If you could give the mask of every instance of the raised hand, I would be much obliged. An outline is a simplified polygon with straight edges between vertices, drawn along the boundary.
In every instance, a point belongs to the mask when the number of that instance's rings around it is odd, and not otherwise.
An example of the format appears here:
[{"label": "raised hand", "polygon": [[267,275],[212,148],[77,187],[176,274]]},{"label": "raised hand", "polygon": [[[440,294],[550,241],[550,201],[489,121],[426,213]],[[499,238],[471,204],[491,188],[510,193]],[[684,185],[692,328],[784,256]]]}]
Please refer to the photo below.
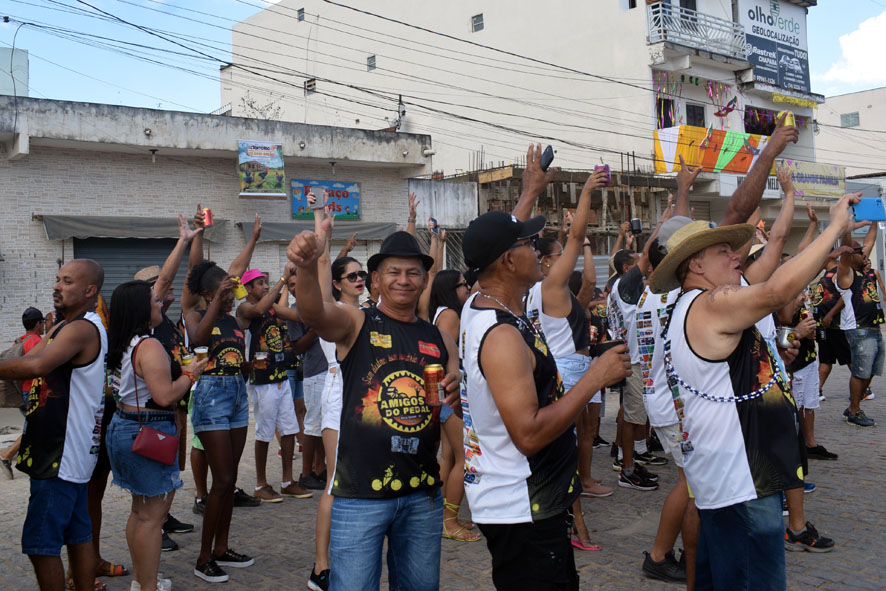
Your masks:
[{"label": "raised hand", "polygon": [[229,276],[222,280],[217,288],[213,298],[214,299],[221,296],[226,293],[233,290],[236,284],[235,279],[231,276]]},{"label": "raised hand", "polygon": [[588,177],[583,190],[594,190],[606,186],[609,176],[605,169],[599,169]]},{"label": "raised hand", "polygon": [[256,213],[254,222],[252,230],[252,241],[258,241],[261,234],[262,227],[260,215]]},{"label": "raised hand", "polygon": [[559,169],[558,167],[551,167],[546,172],[541,170],[541,160],[542,148],[540,143],[534,146],[530,144],[529,148],[527,152],[526,165],[522,177],[522,183],[523,191],[531,195],[538,195],[543,191]]},{"label": "raised hand", "polygon": [[660,222],[663,222],[670,218],[674,215],[675,209],[674,201],[674,197],[673,193],[669,193],[667,200],[667,204],[665,210],[660,218]]},{"label": "raised hand", "polygon": [[297,268],[293,262],[290,261],[285,264],[283,274],[285,280],[296,274]]},{"label": "raised hand", "polygon": [[854,230],[870,224],[870,222],[854,222],[853,212],[851,206],[859,202],[861,198],[861,193],[851,193],[845,195],[836,202],[830,208],[830,224],[840,228],[840,235],[851,229],[854,223]]},{"label": "raised hand", "polygon": [[776,128],[770,137],[764,149],[772,158],[776,157],[783,152],[789,142],[797,143],[799,136],[799,130],[794,126],[784,126],[784,121],[787,113],[783,113],[778,119]]},{"label": "raised hand", "polygon": [[354,248],[355,248],[358,242],[356,238],[359,233],[355,232],[347,239],[343,250],[346,252],[350,252]]},{"label": "raised hand", "polygon": [[776,168],[776,176],[785,195],[789,194],[793,195],[795,190],[792,182],[793,174],[793,169],[782,161]]},{"label": "raised hand", "polygon": [[629,221],[624,221],[620,226],[620,234],[625,235],[631,234],[630,233],[631,227]]},{"label": "raised hand", "polygon": [[420,202],[414,192],[410,192],[408,196],[409,218],[411,219],[415,219],[417,214],[417,207]]},{"label": "raised hand", "polygon": [[187,221],[182,214],[178,214],[178,221],[180,237],[182,239],[189,243],[196,235],[202,232],[204,228],[201,226],[191,230]]},{"label": "raised hand", "polygon": [[702,168],[701,166],[690,167],[685,164],[682,154],[679,155],[679,160],[681,168],[677,173],[676,179],[678,190],[683,190],[688,191],[695,181]]},{"label": "raised hand", "polygon": [[195,215],[193,221],[195,228],[204,228],[205,226],[204,213],[200,203],[197,203],[197,210]]}]

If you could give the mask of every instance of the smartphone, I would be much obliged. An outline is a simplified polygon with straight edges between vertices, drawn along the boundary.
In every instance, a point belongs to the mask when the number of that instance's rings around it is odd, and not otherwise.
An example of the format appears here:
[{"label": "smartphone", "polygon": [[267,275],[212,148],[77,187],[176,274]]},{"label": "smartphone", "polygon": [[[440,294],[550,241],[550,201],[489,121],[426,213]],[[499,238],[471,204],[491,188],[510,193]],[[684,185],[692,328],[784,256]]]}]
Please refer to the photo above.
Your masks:
[{"label": "smartphone", "polygon": [[884,209],[882,198],[876,197],[872,198],[862,198],[858,204],[852,205],[856,221],[886,221],[886,209]]},{"label": "smartphone", "polygon": [[552,146],[548,145],[544,151],[541,156],[541,167],[542,171],[547,171],[554,159],[554,150]]},{"label": "smartphone", "polygon": [[436,218],[430,217],[429,220],[429,229],[430,233],[435,234],[439,234],[439,226],[437,221]]}]

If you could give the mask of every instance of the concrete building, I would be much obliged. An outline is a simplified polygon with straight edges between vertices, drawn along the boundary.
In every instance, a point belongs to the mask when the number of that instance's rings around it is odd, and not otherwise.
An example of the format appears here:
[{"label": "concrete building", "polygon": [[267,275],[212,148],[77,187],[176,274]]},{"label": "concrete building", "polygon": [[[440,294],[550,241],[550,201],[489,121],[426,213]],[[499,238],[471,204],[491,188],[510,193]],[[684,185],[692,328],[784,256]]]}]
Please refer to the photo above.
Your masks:
[{"label": "concrete building", "polygon": [[[753,161],[753,151],[773,129],[776,112],[791,108],[801,131],[799,144],[788,147],[785,158],[815,162],[812,108],[824,98],[810,92],[805,13],[815,0],[701,0],[589,2],[574,0],[549,7],[525,0],[487,4],[457,0],[442,6],[404,0],[380,0],[354,11],[317,0],[284,0],[233,26],[232,61],[220,74],[222,109],[237,115],[258,116],[271,110],[283,119],[374,129],[384,128],[434,134],[436,152],[431,166],[442,174],[480,181],[481,171],[519,169],[529,141],[551,143],[557,150],[555,164],[571,171],[586,171],[602,163],[619,173],[609,205],[619,216],[601,216],[599,232],[613,240],[618,221],[640,216],[648,228],[658,217],[679,152],[686,154],[687,162],[710,161],[693,194],[701,216],[722,217],[726,202]],[[518,177],[492,171],[499,190],[481,192],[480,211],[507,203],[500,186]],[[778,186],[773,176],[764,215],[771,222],[777,212]],[[551,203],[569,202],[569,187],[565,184],[550,195]],[[549,209],[549,221],[558,224],[563,208]]]},{"label": "concrete building", "polygon": [[[29,59],[28,52],[22,49],[0,48],[0,95],[10,95],[22,97],[29,97]],[[10,73],[10,64],[12,64],[12,68]]]},{"label": "concrete building", "polygon": [[862,175],[868,176],[886,172],[886,154],[882,148],[886,135],[886,87],[829,97],[816,110],[815,118],[818,124],[816,143],[820,159],[846,166],[847,176],[852,177]]},{"label": "concrete building", "polygon": [[[330,179],[359,184],[361,191],[361,220],[336,223],[331,247],[336,253],[351,232],[359,232],[360,245],[353,254],[364,263],[385,236],[407,222],[408,177],[429,173],[431,160],[423,152],[431,148],[430,136],[392,133],[30,98],[19,98],[15,114],[12,97],[0,96],[0,179],[4,214],[0,220],[0,286],[0,342],[9,343],[21,333],[21,311],[33,304],[45,313],[52,310],[52,290],[59,265],[76,257],[94,257],[105,267],[106,279],[102,293],[108,299],[114,287],[142,267],[163,262],[177,238],[176,213],[192,217],[198,203],[213,210],[215,224],[206,233],[206,256],[226,268],[244,246],[256,213],[261,215],[264,228],[251,265],[279,278],[285,261],[285,248],[292,236],[312,223],[293,220],[290,199],[240,199],[237,166],[238,139],[283,141],[286,175],[293,178]],[[179,290],[185,277],[184,266],[178,275],[176,285]]]}]

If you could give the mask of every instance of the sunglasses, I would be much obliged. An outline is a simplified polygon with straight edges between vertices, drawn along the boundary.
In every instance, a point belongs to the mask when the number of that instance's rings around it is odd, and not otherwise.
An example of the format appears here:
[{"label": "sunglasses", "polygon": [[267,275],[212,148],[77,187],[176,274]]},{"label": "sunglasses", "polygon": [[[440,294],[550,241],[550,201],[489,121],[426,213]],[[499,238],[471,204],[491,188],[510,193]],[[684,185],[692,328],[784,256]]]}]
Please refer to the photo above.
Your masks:
[{"label": "sunglasses", "polygon": [[514,244],[507,249],[509,250],[523,246],[531,246],[534,250],[538,251],[538,244],[539,238],[537,235],[532,237],[522,240]]},{"label": "sunglasses", "polygon": [[354,283],[358,281],[358,279],[365,281],[367,279],[368,275],[366,271],[359,271],[357,272],[352,272],[344,276],[343,278],[348,280],[349,282]]}]

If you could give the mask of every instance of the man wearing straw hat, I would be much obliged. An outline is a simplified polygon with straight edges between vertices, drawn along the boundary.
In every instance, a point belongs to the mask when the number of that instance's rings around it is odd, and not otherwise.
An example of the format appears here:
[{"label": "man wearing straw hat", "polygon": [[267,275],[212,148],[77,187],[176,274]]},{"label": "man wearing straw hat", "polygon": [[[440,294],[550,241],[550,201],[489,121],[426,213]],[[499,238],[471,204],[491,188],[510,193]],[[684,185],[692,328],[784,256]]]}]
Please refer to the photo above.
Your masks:
[{"label": "man wearing straw hat", "polygon": [[665,331],[665,363],[668,381],[681,422],[684,470],[699,510],[701,526],[698,551],[696,589],[785,589],[786,583],[780,492],[802,486],[802,461],[795,406],[789,386],[772,349],[756,328],[754,323],[789,303],[817,274],[835,242],[851,225],[850,205],[859,199],[848,194],[830,208],[830,226],[806,249],[774,272],[767,282],[742,287],[739,249],[753,237],[754,227],[747,224],[711,228],[707,222],[693,222],[676,231],[667,241],[668,253],[650,277],[650,288],[659,294],[681,286],[682,290]]}]

